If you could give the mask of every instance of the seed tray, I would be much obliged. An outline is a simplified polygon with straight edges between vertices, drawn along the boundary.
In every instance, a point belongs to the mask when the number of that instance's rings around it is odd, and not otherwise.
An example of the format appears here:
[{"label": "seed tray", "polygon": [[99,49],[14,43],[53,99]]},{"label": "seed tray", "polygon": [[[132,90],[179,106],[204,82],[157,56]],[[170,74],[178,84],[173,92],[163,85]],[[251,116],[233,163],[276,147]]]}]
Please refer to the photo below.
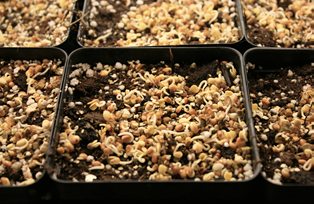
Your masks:
[{"label": "seed tray", "polygon": [[73,14],[72,12],[76,4],[74,0],[42,1],[41,2],[33,1],[22,2],[13,0],[13,1],[6,0],[0,2],[1,29],[0,32],[0,47],[39,47],[62,46],[69,47],[68,40],[70,32],[70,24],[73,18]]},{"label": "seed tray", "polygon": [[[253,180],[259,174],[260,166],[256,150],[256,141],[251,136],[251,126],[247,114],[242,112],[242,119],[247,125],[248,140],[246,144],[250,148],[245,148],[251,156],[244,158],[237,157],[237,162],[241,162],[247,159],[249,160],[247,167],[251,166],[253,171],[246,179],[238,180],[239,174],[235,173],[231,176],[237,178],[232,181],[226,181],[229,173],[219,177],[219,170],[217,170],[218,174],[216,174],[216,168],[221,165],[215,166],[215,172],[216,180],[213,174],[206,175],[210,177],[197,176],[194,170],[195,164],[192,172],[186,172],[188,176],[174,174],[173,179],[169,180],[169,176],[168,171],[171,172],[170,168],[164,169],[164,167],[175,161],[180,161],[181,157],[192,159],[192,155],[188,156],[189,153],[180,154],[178,151],[184,150],[178,146],[177,150],[162,158],[157,162],[165,162],[158,165],[158,170],[152,170],[152,173],[147,173],[149,168],[155,168],[153,159],[144,155],[133,156],[137,161],[137,167],[131,168],[132,174],[128,175],[124,174],[125,178],[120,178],[120,171],[124,171],[128,168],[128,164],[123,165],[121,162],[126,162],[131,160],[132,156],[124,158],[121,155],[117,165],[116,160],[119,153],[111,144],[109,135],[116,135],[118,139],[121,136],[113,132],[102,134],[111,127],[99,125],[102,123],[110,124],[106,108],[112,107],[108,102],[107,107],[100,101],[111,99],[116,102],[117,107],[123,106],[122,102],[119,105],[112,90],[108,93],[103,94],[92,92],[93,87],[100,89],[105,92],[112,88],[99,87],[94,78],[93,86],[86,87],[85,94],[90,97],[87,101],[84,93],[78,94],[82,89],[75,85],[77,81],[75,76],[79,76],[82,64],[88,63],[95,72],[87,71],[89,68],[84,65],[88,75],[95,74],[102,69],[103,73],[109,72],[111,68],[107,66],[103,69],[103,65],[109,65],[127,68],[122,64],[132,63],[137,64],[138,60],[143,64],[158,64],[164,66],[169,63],[169,66],[188,65],[193,67],[198,64],[200,66],[215,61],[215,60],[228,62],[232,61],[234,67],[241,76],[238,78],[244,104],[244,109],[246,109],[245,99],[247,94],[246,87],[242,85],[242,73],[240,70],[242,66],[242,59],[240,53],[231,48],[170,48],[153,48],[155,49],[147,48],[138,49],[130,48],[121,49],[117,48],[81,48],[75,51],[70,55],[62,90],[62,100],[60,100],[60,105],[55,128],[55,138],[50,142],[53,153],[47,162],[48,166],[48,172],[53,182],[53,193],[58,197],[62,199],[88,199],[92,194],[94,199],[101,199],[103,189],[106,189],[106,193],[119,196],[121,188],[132,189],[123,193],[130,199],[134,193],[140,191],[145,198],[151,197],[153,192],[158,192],[159,198],[170,198],[177,193],[185,193],[198,192],[198,195],[206,197],[209,188],[217,199],[224,194],[222,189],[231,189],[230,194],[235,195],[239,198],[247,196],[245,192],[249,194]],[[129,130],[136,136],[132,137],[124,137],[114,143],[120,148],[126,148],[127,144],[141,144],[140,137],[133,130]],[[73,119],[71,115],[65,115],[65,113],[70,113],[73,108],[73,113],[79,115],[88,112],[93,118],[83,117],[88,120],[89,127],[83,127],[87,130],[82,130],[81,124],[76,123],[78,120]],[[201,153],[193,142],[194,154],[196,160]],[[85,132],[95,132],[94,128],[99,130],[95,135],[87,138]],[[155,134],[147,129],[140,128],[141,134]],[[143,145],[141,147],[143,152],[152,151],[148,144],[145,149]],[[104,81],[108,84],[113,83],[111,77],[106,77]],[[129,113],[123,112],[127,115],[120,116],[126,119],[128,114],[134,110],[130,109]],[[85,110],[77,108],[82,107],[81,103],[85,104]],[[99,117],[99,107],[104,106]],[[123,87],[128,90],[132,83]],[[153,142],[152,138],[147,138],[148,143]],[[120,72],[112,72],[112,75],[119,75]],[[72,171],[75,175],[71,176],[66,176]],[[218,145],[215,147],[220,148],[224,151],[224,147]],[[94,95],[99,96],[98,101],[94,99]],[[200,138],[206,132],[200,131]],[[84,189],[84,193],[78,193],[80,189]],[[95,127],[93,120],[99,123]],[[79,165],[80,169],[71,168]],[[75,123],[78,127],[72,125],[68,123]],[[136,119],[136,115],[132,118],[126,120]],[[142,104],[147,108],[148,103]],[[113,152],[109,152],[111,151],[106,147],[110,147]],[[199,75],[204,77],[207,73]],[[79,103],[77,96],[81,97]],[[172,185],[171,191],[167,190]],[[146,164],[150,165],[146,170]],[[140,174],[143,170],[146,174]],[[189,56],[188,60],[186,57],[187,53]],[[179,172],[184,174],[185,170]],[[147,70],[156,73],[154,70]],[[170,73],[170,69],[165,70]],[[217,138],[217,135],[213,136],[213,138]],[[175,145],[176,140],[172,140]],[[202,181],[208,179],[212,181]],[[180,123],[184,124],[183,119]],[[108,169],[115,170],[110,172]],[[191,77],[194,75],[191,71]],[[147,74],[141,73],[147,77]],[[129,78],[138,78],[136,76]],[[155,121],[155,124],[161,124]],[[214,134],[217,131],[212,130]],[[223,142],[222,145],[228,145]],[[157,145],[154,151],[158,149]],[[66,167],[67,163],[71,165]],[[145,168],[141,169],[143,164]],[[137,174],[134,173],[137,168]],[[208,169],[209,174],[212,171]],[[194,173],[194,176],[188,177]],[[154,121],[151,122],[153,127]],[[124,143],[122,146],[118,144]],[[77,150],[85,150],[80,152]],[[90,156],[94,154],[94,158]],[[219,154],[215,155],[219,158]],[[241,139],[238,141],[245,141]]]},{"label": "seed tray", "polygon": [[[42,186],[46,178],[46,171],[43,166],[46,160],[46,152],[45,147],[48,148],[49,140],[54,124],[53,110],[55,111],[57,97],[60,89],[56,80],[52,83],[43,83],[46,77],[61,77],[64,64],[66,60],[66,53],[58,48],[0,48],[1,72],[1,119],[1,129],[0,172],[1,181],[0,184],[0,195],[4,202],[7,201],[21,203],[28,203],[32,201],[37,200],[47,191],[47,186]],[[58,71],[59,75],[53,73]],[[50,91],[54,89],[54,93]]]},{"label": "seed tray", "polygon": [[241,0],[243,19],[245,27],[244,36],[247,42],[252,46],[292,48],[314,48],[313,20],[314,16],[313,13],[314,4],[310,1],[293,0],[277,1],[272,1],[268,0],[264,1],[259,1]]},{"label": "seed tray", "polygon": [[[154,46],[207,45],[221,45],[237,47],[243,38],[242,29],[243,27],[240,21],[238,11],[239,5],[239,1],[205,1],[204,6],[202,1],[160,1],[158,4],[156,0],[142,1],[131,0],[125,2],[121,1],[110,1],[86,0],[83,9],[84,19],[81,23],[78,35],[78,43],[83,47],[125,47]],[[143,22],[137,20],[142,16]],[[181,3],[181,9],[176,8]],[[183,6],[188,4],[192,4],[189,6]],[[98,23],[98,18],[101,19]],[[148,6],[150,4],[155,6]]]},{"label": "seed tray", "polygon": [[[313,87],[313,82],[314,59],[313,50],[309,49],[269,48],[253,48],[244,53],[244,60],[246,68],[248,71],[248,85],[250,92],[250,99],[252,104],[254,127],[253,131],[258,142],[259,154],[261,159],[263,182],[263,190],[268,199],[272,201],[295,202],[310,200],[310,194],[313,189],[313,169],[310,168],[312,146],[313,142],[313,110],[310,105],[313,101],[313,88],[311,92],[309,87]],[[300,194],[305,195],[300,197],[290,196],[285,196],[290,193],[296,195]],[[309,110],[305,110],[306,106]]]}]

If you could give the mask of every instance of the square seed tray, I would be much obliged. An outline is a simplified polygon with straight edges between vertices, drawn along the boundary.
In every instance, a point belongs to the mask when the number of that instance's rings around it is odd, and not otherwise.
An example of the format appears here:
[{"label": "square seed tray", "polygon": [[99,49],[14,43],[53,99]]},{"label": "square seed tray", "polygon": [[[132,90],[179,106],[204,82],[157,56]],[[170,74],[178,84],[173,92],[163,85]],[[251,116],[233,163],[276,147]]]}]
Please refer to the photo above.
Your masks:
[{"label": "square seed tray", "polygon": [[[201,197],[206,197],[209,189],[213,198],[220,199],[224,194],[224,189],[230,189],[229,195],[241,199],[249,195],[255,178],[260,171],[259,157],[256,150],[256,141],[251,136],[251,126],[247,112],[247,87],[243,84],[242,59],[239,52],[231,48],[160,48],[123,49],[115,48],[80,48],[70,54],[62,90],[62,94],[55,131],[55,136],[51,143],[52,153],[50,158],[47,162],[49,175],[53,182],[53,195],[63,199],[89,199],[92,194],[94,199],[101,199],[105,193],[114,197],[120,196],[121,189],[131,189],[123,192],[126,198],[133,198],[134,193],[141,192],[142,198],[150,198],[157,193],[159,198],[169,198],[179,194],[196,193]],[[157,97],[144,97],[146,102],[133,97],[139,93],[134,90],[137,84],[144,84],[143,89],[152,88],[151,81],[142,82],[143,76],[149,78],[149,73],[163,76],[171,73],[171,67],[179,72],[184,76],[188,74],[190,78],[201,79],[207,76],[211,70],[216,72],[216,68],[210,67],[217,61],[232,62],[240,77],[236,80],[239,85],[234,91],[242,95],[238,102],[243,102],[242,111],[238,112],[242,121],[234,120],[234,124],[241,124],[246,134],[247,143],[244,138],[238,140],[236,148],[232,150],[228,147],[228,140],[223,140],[218,144],[214,144],[218,139],[219,124],[212,120],[214,129],[199,126],[193,135],[195,128],[191,122],[188,126],[184,117],[176,126],[182,123],[189,133],[181,135],[175,133],[184,131],[180,127],[171,131],[168,121],[179,116],[176,114],[187,115],[181,110],[172,114],[164,115],[159,120],[156,116],[147,114],[147,118],[140,117],[134,115],[134,111],[145,116],[142,112],[151,110],[151,100]],[[113,79],[132,72],[136,73],[142,66],[143,70],[132,76],[124,77],[124,83],[113,87],[109,84],[114,84]],[[114,112],[118,118],[121,113],[120,123],[113,126],[112,120],[115,116],[110,113],[112,106],[117,108]],[[128,133],[119,132],[119,127],[125,126],[124,122],[129,125],[129,131],[133,136],[128,137]],[[167,88],[162,89],[171,97],[182,92],[182,87],[178,84],[176,93],[171,94]],[[205,123],[209,123],[210,111],[202,116]],[[158,108],[170,105],[164,94],[166,104],[161,100]],[[198,158],[203,156],[207,159],[197,166]],[[133,67],[131,71],[121,70],[115,72],[116,68],[127,69]],[[118,100],[120,92],[126,105]],[[226,173],[227,168],[223,171],[225,165],[234,174]],[[217,74],[215,83],[221,83],[220,78]],[[207,107],[203,106],[199,110],[195,107],[198,112],[204,111]],[[231,139],[230,145],[236,144],[236,139]],[[143,120],[137,124],[131,121],[140,121],[139,117]],[[151,124],[150,129],[146,126],[146,122]],[[99,80],[106,85],[99,86]],[[219,140],[224,138],[221,131]],[[192,87],[193,81],[186,84]],[[98,76],[98,72],[103,73],[102,77]],[[157,130],[154,123],[161,127]],[[77,81],[80,75],[84,78]],[[200,175],[203,170],[206,176]],[[151,92],[143,92],[144,96]],[[87,137],[87,133],[95,133]],[[130,105],[129,111],[124,110]],[[168,136],[162,135],[168,131]],[[238,153],[236,160],[234,152]],[[90,67],[82,64],[89,63]],[[87,81],[93,82],[88,86]],[[182,166],[175,162],[182,162]],[[123,113],[118,111],[124,108]],[[165,68],[160,71],[160,66]],[[155,69],[150,65],[156,65]],[[234,172],[237,167],[241,168]],[[131,82],[127,80],[137,80]]]},{"label": "square seed tray", "polygon": [[[60,88],[62,70],[65,63],[67,55],[64,51],[58,48],[0,48],[1,72],[1,129],[0,172],[1,181],[0,186],[0,196],[4,201],[9,201],[17,203],[29,203],[35,200],[39,200],[48,188],[43,186],[48,178],[44,166],[46,159],[46,152],[45,147],[48,147],[54,124],[53,111],[56,115],[56,103]],[[60,76],[59,85],[56,80],[52,81],[51,77],[59,78],[56,76]],[[55,70],[59,72],[59,75],[55,74]]]},{"label": "square seed tray", "polygon": [[[78,35],[78,43],[83,47],[120,47],[163,46],[186,46],[219,45],[230,46],[236,48],[241,47],[243,24],[240,20],[238,9],[240,4],[238,0],[234,1],[186,1],[159,1],[152,0],[146,1],[138,1],[134,0],[126,1],[110,1],[106,2],[98,0],[86,0],[83,9],[84,19],[81,23]],[[155,6],[147,6],[151,4]]]},{"label": "square seed tray", "polygon": [[295,0],[273,1],[268,0],[264,1],[259,1],[241,0],[241,5],[243,21],[245,26],[244,37],[251,46],[291,48],[314,48],[314,35],[313,30],[314,10],[314,3],[310,1]]},{"label": "square seed tray", "polygon": [[75,7],[76,2],[72,0],[44,1],[39,2],[35,1],[26,1],[22,2],[13,0],[13,1],[5,0],[0,3],[1,28],[0,35],[0,47],[48,47],[55,46],[67,48],[70,45],[68,41],[70,30],[70,24],[73,18],[73,13],[72,11]]},{"label": "square seed tray", "polygon": [[[258,142],[259,154],[261,158],[262,168],[262,175],[264,179],[264,185],[263,190],[268,199],[272,201],[294,202],[305,201],[309,200],[313,188],[313,164],[311,165],[313,142],[313,105],[313,88],[314,52],[310,49],[268,48],[253,48],[244,53],[244,60],[246,68],[248,71],[248,85],[250,92],[250,99],[252,104],[254,127],[253,131]],[[290,193],[294,195],[302,194],[304,196],[286,196]]]}]

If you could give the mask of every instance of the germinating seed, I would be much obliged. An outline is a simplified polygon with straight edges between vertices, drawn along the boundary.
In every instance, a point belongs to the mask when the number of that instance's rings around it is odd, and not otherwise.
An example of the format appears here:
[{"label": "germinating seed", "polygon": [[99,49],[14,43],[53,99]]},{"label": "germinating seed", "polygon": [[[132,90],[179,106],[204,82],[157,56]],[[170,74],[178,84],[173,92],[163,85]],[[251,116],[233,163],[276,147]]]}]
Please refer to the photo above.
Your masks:
[{"label": "germinating seed", "polygon": [[[153,65],[143,64],[138,61],[131,61],[126,65],[117,62],[127,68],[123,73],[114,66],[108,64],[101,70],[95,66],[93,77],[86,77],[84,67],[91,67],[95,65],[78,64],[73,66],[69,81],[76,80],[76,84],[67,84],[73,89],[73,93],[70,97],[74,103],[81,102],[83,106],[68,106],[72,103],[65,103],[64,110],[64,121],[60,130],[58,149],[63,149],[56,154],[55,162],[61,172],[56,174],[57,178],[70,180],[75,179],[84,181],[99,180],[173,180],[182,179],[205,180],[226,180],[230,181],[248,179],[253,176],[250,153],[248,128],[245,121],[244,106],[241,99],[243,97],[235,77],[230,77],[228,73],[236,73],[233,63],[224,61],[220,62],[217,60],[205,65],[198,65],[194,63],[194,68],[190,70],[189,65],[182,66],[177,64],[175,69],[164,62],[158,63]],[[82,152],[93,156],[93,160],[78,160],[77,158]],[[97,161],[105,166],[101,170],[91,169],[93,161]],[[79,138],[77,143],[71,142],[70,135]],[[107,92],[98,92],[102,87],[108,87]],[[102,76],[103,69],[107,71],[107,75]],[[235,173],[240,169],[243,174]],[[123,90],[119,88],[122,84],[125,88]],[[82,75],[73,74],[81,71]],[[136,76],[131,79],[128,75]],[[224,75],[221,70],[225,70]]]},{"label": "germinating seed", "polygon": [[[57,89],[60,85],[62,76],[54,73],[55,71],[64,69],[60,66],[61,61],[57,60],[41,60],[23,61],[19,60],[1,61],[0,66],[0,87],[1,91],[0,106],[0,141],[1,145],[0,156],[0,169],[1,185],[24,185],[31,184],[41,177],[44,169],[43,166],[45,163],[47,150],[55,111],[56,99],[58,95]],[[58,67],[52,72],[54,66]],[[47,100],[52,100],[48,103],[47,104]]]},{"label": "germinating seed", "polygon": [[314,32],[313,28],[314,24],[314,5],[313,1],[294,0],[288,1],[282,1],[260,0],[256,1],[246,0],[241,0],[246,27],[247,36],[249,41],[258,46],[273,47],[302,48],[314,48]]},{"label": "germinating seed", "polygon": [[116,47],[139,46],[179,45],[190,44],[234,43],[239,41],[240,37],[238,28],[236,23],[237,17],[235,10],[235,2],[231,0],[221,1],[202,1],[198,0],[188,1],[190,0],[159,1],[149,0],[144,2],[132,0],[126,1],[106,1],[92,0],[88,6],[86,16],[82,24],[81,33],[79,40],[83,46],[90,47]]},{"label": "germinating seed", "polygon": [[67,34],[70,23],[70,18],[73,14],[71,10],[76,0],[37,1],[21,1],[11,0],[9,1],[0,1],[0,22],[1,26],[0,33],[0,47],[42,47],[59,45],[67,39]]},{"label": "germinating seed", "polygon": [[[314,138],[313,136],[314,114],[313,99],[314,93],[313,88],[313,84],[306,81],[313,81],[313,66],[309,64],[300,67],[288,67],[283,69],[277,74],[270,73],[262,75],[256,75],[253,70],[249,69],[248,75],[250,90],[263,93],[251,99],[257,139],[262,166],[263,175],[269,180],[277,184],[290,183],[312,184],[311,177],[311,169],[314,168],[312,155]],[[270,79],[270,81],[264,82],[259,81],[258,77]],[[278,80],[278,84],[272,83],[271,80]],[[290,83],[290,80],[296,80],[298,83]],[[293,75],[289,74],[293,71]],[[278,91],[273,94],[275,90]]]}]

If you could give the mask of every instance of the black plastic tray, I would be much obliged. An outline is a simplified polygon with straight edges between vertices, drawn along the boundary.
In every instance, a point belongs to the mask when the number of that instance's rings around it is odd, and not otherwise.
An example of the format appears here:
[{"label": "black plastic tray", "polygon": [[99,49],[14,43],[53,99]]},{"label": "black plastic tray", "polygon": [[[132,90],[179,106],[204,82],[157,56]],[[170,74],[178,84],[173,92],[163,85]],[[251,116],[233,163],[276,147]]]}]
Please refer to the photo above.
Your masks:
[{"label": "black plastic tray", "polygon": [[[71,53],[69,57],[62,90],[58,115],[54,133],[54,137],[51,141],[50,147],[52,148],[50,157],[47,163],[47,169],[53,184],[53,196],[66,200],[89,199],[101,199],[105,196],[109,196],[113,198],[119,198],[122,192],[124,198],[138,199],[134,195],[140,192],[142,198],[157,198],[161,199],[168,198],[173,198],[179,195],[197,195],[198,198],[208,198],[208,196],[214,199],[226,198],[226,192],[231,199],[235,198],[239,199],[248,197],[254,189],[252,186],[256,185],[254,179],[259,173],[261,168],[258,162],[259,158],[255,138],[249,136],[249,144],[252,148],[252,165],[254,174],[252,178],[246,180],[230,182],[222,181],[206,182],[202,181],[180,180],[164,182],[148,181],[100,181],[88,182],[80,181],[76,182],[58,179],[54,176],[55,170],[55,159],[54,155],[57,147],[63,119],[63,106],[67,99],[67,92],[63,90],[69,82],[68,76],[72,69],[72,65],[80,63],[90,63],[92,64],[100,62],[104,64],[114,64],[118,61],[122,63],[126,63],[131,60],[139,60],[143,63],[157,63],[161,61],[170,62],[171,60],[170,48],[161,47],[151,48],[145,48],[140,49],[128,48],[121,49],[119,48],[81,48]],[[242,58],[239,52],[232,48],[221,47],[201,48],[191,47],[189,48],[171,48],[174,63],[190,63],[194,62],[199,63],[208,63],[217,59],[220,60],[232,61],[242,79],[244,75],[241,69],[243,67]],[[241,80],[241,89],[243,92],[243,96],[246,100],[248,94],[246,83]],[[247,125],[251,128],[248,114],[246,113]],[[249,129],[249,135],[251,136],[251,129]],[[244,102],[246,108],[248,103]]]},{"label": "black plastic tray", "polygon": [[[13,203],[29,203],[33,201],[39,200],[49,189],[49,187],[44,185],[47,179],[46,170],[43,170],[43,175],[33,183],[29,185],[21,186],[6,186],[0,185],[0,196],[4,202],[9,201]],[[0,60],[19,60],[17,59],[23,60],[48,59],[60,59],[64,65],[67,59],[67,55],[64,51],[59,48],[50,47],[50,48],[0,48]],[[52,129],[53,129],[54,124],[53,122]],[[52,130],[50,134],[52,136]],[[57,114],[57,108],[56,111]],[[47,153],[46,158],[47,158]]]},{"label": "black plastic tray", "polygon": [[[248,62],[255,64],[255,68],[260,72],[267,73],[272,73],[277,71],[281,68],[289,66],[301,66],[306,64],[310,64],[314,62],[314,50],[301,48],[302,49],[280,48],[260,48],[259,47],[250,49],[243,55],[244,63],[243,70],[246,70],[245,66]],[[278,202],[304,202],[312,200],[311,196],[314,189],[314,185],[304,185],[300,184],[284,183],[281,185],[275,184],[269,181],[261,174],[262,179],[260,179],[260,187],[261,194],[265,195],[269,201]],[[253,126],[252,133],[255,136],[255,130]],[[258,69],[262,66],[263,69]]]},{"label": "black plastic tray", "polygon": [[[243,36],[245,44],[246,49],[248,49],[256,47],[274,48],[279,48],[279,47],[271,46],[264,46],[258,45],[249,40],[247,34],[248,27],[247,26],[247,22],[245,21],[244,14],[244,10],[241,3],[242,0],[239,0],[239,8],[238,8],[240,16],[241,21],[243,24]],[[288,49],[313,49],[311,48],[296,48],[288,47]],[[277,0],[277,5],[279,4]],[[290,3],[288,4],[291,4],[292,0],[291,2],[289,1]],[[261,3],[261,1],[259,5],[263,4]],[[280,47],[281,48],[286,48],[284,47]],[[263,28],[265,28],[264,25]],[[309,27],[311,27],[310,25]],[[266,37],[268,37],[267,35]],[[291,33],[290,34],[291,36]]]},{"label": "black plastic tray", "polygon": [[[223,44],[215,43],[204,44],[190,45],[178,45],[174,46],[170,45],[166,46],[152,46],[155,47],[196,47],[194,46],[203,47],[201,46],[210,47],[214,47],[218,46],[227,47],[231,47],[236,49],[242,53],[244,53],[245,50],[247,46],[245,43],[244,36],[244,24],[242,14],[241,4],[240,0],[234,0],[235,4],[236,14],[237,14],[235,24],[239,31],[239,41],[234,43],[221,43]],[[83,15],[90,10],[90,8],[91,0],[84,0],[83,11]],[[81,38],[84,33],[82,30],[82,23],[80,23],[79,29],[77,37],[77,43],[82,47],[87,47],[83,45],[82,44],[78,39],[80,36]],[[88,17],[85,17],[84,20],[88,20]]]},{"label": "black plastic tray", "polygon": [[[67,36],[66,39],[59,44],[52,46],[46,46],[49,47],[55,47],[60,48],[64,50],[68,53],[69,53],[74,50],[77,46],[72,39],[75,35],[77,33],[73,33],[73,26],[69,26],[71,27],[68,27],[66,35]],[[76,14],[72,12],[72,14],[69,20],[69,25],[74,22],[74,18],[76,15]],[[78,9],[78,5],[77,7],[78,2],[75,2],[72,8],[73,11]],[[5,47],[0,47],[3,48],[7,48]]]},{"label": "black plastic tray", "polygon": [[[52,47],[57,47],[62,49],[68,53],[68,54],[72,51],[78,47],[74,39],[73,39],[76,33],[75,28],[75,24],[73,25],[68,27],[67,32],[67,38],[60,44],[54,46]],[[70,25],[74,22],[77,15],[75,12],[72,12],[72,14],[69,21],[69,25]],[[79,5],[78,7],[79,1],[75,2],[72,9],[74,11],[78,11],[79,9]]]}]

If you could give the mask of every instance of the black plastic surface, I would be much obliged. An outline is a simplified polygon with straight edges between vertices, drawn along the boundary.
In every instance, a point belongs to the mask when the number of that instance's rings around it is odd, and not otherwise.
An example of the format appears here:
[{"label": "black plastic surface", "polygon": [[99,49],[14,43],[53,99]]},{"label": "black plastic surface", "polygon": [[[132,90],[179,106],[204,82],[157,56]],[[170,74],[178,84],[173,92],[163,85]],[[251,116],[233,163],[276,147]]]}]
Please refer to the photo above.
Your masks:
[{"label": "black plastic surface", "polygon": [[[260,172],[260,164],[255,165],[259,158],[257,151],[255,138],[250,138],[250,144],[252,148],[253,167],[254,175],[251,179],[231,182],[221,181],[207,182],[201,181],[197,182],[189,180],[171,181],[166,182],[146,181],[95,181],[91,183],[81,181],[77,182],[57,179],[54,175],[54,157],[52,154],[47,164],[49,165],[49,173],[53,183],[54,196],[67,200],[78,199],[87,199],[92,196],[95,199],[101,199],[105,195],[120,197],[122,188],[131,190],[123,190],[123,196],[127,197],[131,197],[141,191],[141,198],[148,198],[157,197],[161,199],[166,198],[171,198],[176,195],[194,194],[201,198],[207,198],[210,192],[211,197],[218,199],[224,196],[227,189],[228,195],[240,198],[245,198],[253,189],[249,186],[253,185],[254,179]],[[80,63],[93,63],[113,64],[118,61],[122,63],[126,63],[130,60],[139,60],[143,63],[156,63],[161,61],[170,62],[171,57],[170,48],[144,48],[140,49],[128,48],[123,49],[117,48],[81,48],[71,53],[70,55],[62,89],[62,97],[60,101],[60,110],[57,117],[58,122],[55,127],[55,138],[50,142],[54,152],[57,146],[63,118],[63,104],[67,94],[64,89],[68,81],[68,76],[71,71],[71,66]],[[240,70],[243,65],[241,56],[239,52],[231,48],[224,48],[220,47],[210,48],[197,48],[171,48],[174,63],[190,63],[194,62],[199,63],[208,63],[217,59],[220,60],[232,61],[239,74],[243,75]],[[241,82],[241,87],[245,98],[248,94],[246,85]],[[249,120],[245,121],[249,124]]]},{"label": "black plastic surface", "polygon": [[72,12],[72,15],[70,19],[69,24],[72,25],[68,27],[67,33],[67,37],[61,44],[54,46],[63,49],[68,54],[74,50],[80,47],[77,43],[75,39],[77,34],[77,23],[75,23],[77,17],[78,18],[79,16],[77,14],[78,11],[82,9],[79,9],[82,7],[79,5],[83,3],[82,0],[78,0],[80,1],[75,2],[72,10],[77,12]]}]

